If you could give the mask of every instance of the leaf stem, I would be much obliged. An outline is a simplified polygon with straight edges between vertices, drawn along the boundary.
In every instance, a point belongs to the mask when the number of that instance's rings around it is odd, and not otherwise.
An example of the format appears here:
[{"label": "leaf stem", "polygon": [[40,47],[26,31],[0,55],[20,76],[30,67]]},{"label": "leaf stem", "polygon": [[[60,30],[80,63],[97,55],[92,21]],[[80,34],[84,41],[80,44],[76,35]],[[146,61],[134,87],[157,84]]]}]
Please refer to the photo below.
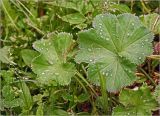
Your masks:
[{"label": "leaf stem", "polygon": [[4,10],[11,22],[14,26],[16,29],[17,30],[19,31],[19,29],[14,22],[14,21],[7,10],[3,2],[3,0],[1,2],[1,3]]},{"label": "leaf stem", "polygon": [[92,87],[88,82],[82,75],[80,75],[82,74],[77,71],[76,73],[78,77],[80,77],[88,86],[96,96],[98,96],[94,89]]},{"label": "leaf stem", "polygon": [[156,84],[152,78],[140,67],[139,66],[139,70],[143,72],[141,73],[145,73],[143,74],[151,81],[154,86],[156,86]]},{"label": "leaf stem", "polygon": [[82,82],[75,76],[74,77],[79,83],[82,87],[86,93],[88,93],[87,90]]},{"label": "leaf stem", "polygon": [[150,14],[150,10],[146,7],[144,1],[142,0],[140,0],[141,4],[143,8],[143,10],[144,10],[148,13]]}]

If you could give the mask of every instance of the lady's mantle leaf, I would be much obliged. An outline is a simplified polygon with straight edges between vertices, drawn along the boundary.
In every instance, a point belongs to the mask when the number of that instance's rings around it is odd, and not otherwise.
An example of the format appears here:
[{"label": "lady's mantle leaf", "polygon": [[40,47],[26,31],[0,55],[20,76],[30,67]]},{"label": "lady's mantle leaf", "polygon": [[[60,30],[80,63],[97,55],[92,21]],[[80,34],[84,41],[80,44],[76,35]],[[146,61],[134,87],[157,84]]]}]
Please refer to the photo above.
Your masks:
[{"label": "lady's mantle leaf", "polygon": [[42,54],[33,60],[32,64],[32,68],[33,70],[39,77],[40,82],[47,84],[55,82],[58,84],[62,85],[66,85],[70,83],[71,79],[71,78],[75,73],[75,68],[73,64],[67,62],[67,57],[68,53],[72,50],[72,47],[74,43],[70,34],[64,33],[59,33],[58,35],[53,38],[55,39],[42,40],[36,41],[33,45],[34,49],[35,49],[41,53]]},{"label": "lady's mantle leaf", "polygon": [[141,19],[144,25],[148,28],[153,32],[156,34],[160,34],[160,15],[155,13],[151,14],[149,14],[147,15],[141,16]]},{"label": "lady's mantle leaf", "polygon": [[21,51],[21,54],[25,64],[29,66],[31,65],[33,59],[39,55],[40,54],[36,51],[34,51],[29,49],[25,49]]},{"label": "lady's mantle leaf", "polygon": [[136,64],[142,63],[146,56],[152,53],[152,46],[151,42],[153,38],[153,34],[142,25],[140,21],[137,17],[130,14],[124,14],[116,16],[117,15],[108,14],[105,14],[101,15],[97,15],[93,22],[93,26],[94,28],[84,31],[83,31],[78,34],[79,38],[80,52],[79,50],[78,54],[75,59],[78,63],[82,62],[86,62],[90,64],[88,74],[90,81],[91,81],[96,84],[99,84],[98,71],[102,74],[107,78],[106,81],[107,81],[106,88],[110,91],[116,91],[123,87],[127,85],[132,84],[135,79],[135,77],[134,73],[136,69]]},{"label": "lady's mantle leaf", "polygon": [[156,87],[153,95],[156,100],[158,101],[160,107],[160,85],[159,85],[157,86]]},{"label": "lady's mantle leaf", "polygon": [[6,63],[10,64],[8,63],[14,64],[14,63],[11,58],[10,55],[10,47],[8,46],[6,46],[0,49],[0,62]]},{"label": "lady's mantle leaf", "polygon": [[1,101],[1,106],[0,104],[1,108],[2,106],[7,108],[11,108],[19,106],[21,106],[23,103],[22,99],[18,98],[15,98],[15,94],[11,86],[7,85],[5,85],[2,89],[3,100],[2,98]]},{"label": "lady's mantle leaf", "polygon": [[158,104],[154,98],[153,100],[153,96],[152,96],[150,91],[149,88],[140,88],[140,89],[136,91],[127,89],[123,90],[120,94],[120,98],[119,96],[120,101],[124,106],[125,107],[121,106],[117,106],[113,111],[113,115],[117,116],[118,115],[151,115],[151,110],[155,110],[158,105]]},{"label": "lady's mantle leaf", "polygon": [[71,13],[73,14],[69,14],[61,17],[62,20],[66,22],[69,22],[71,24],[79,24],[85,22],[86,19],[85,18],[82,14],[78,13]]}]

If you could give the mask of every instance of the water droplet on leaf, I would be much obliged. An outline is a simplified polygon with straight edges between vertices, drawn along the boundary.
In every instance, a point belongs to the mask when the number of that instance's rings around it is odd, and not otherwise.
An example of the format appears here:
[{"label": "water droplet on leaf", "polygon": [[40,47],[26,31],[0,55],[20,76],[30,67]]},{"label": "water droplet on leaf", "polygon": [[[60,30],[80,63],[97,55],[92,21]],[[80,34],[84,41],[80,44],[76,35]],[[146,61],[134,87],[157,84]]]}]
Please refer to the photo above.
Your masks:
[{"label": "water droplet on leaf", "polygon": [[89,52],[92,51],[89,47],[88,50]]},{"label": "water droplet on leaf", "polygon": [[109,40],[109,38],[106,38],[106,40]]},{"label": "water droplet on leaf", "polygon": [[43,71],[42,75],[46,74],[44,73]]},{"label": "water droplet on leaf", "polygon": [[59,74],[60,73],[56,73],[54,74],[58,76]]},{"label": "water droplet on leaf", "polygon": [[91,62],[94,60],[90,59],[90,63]]}]

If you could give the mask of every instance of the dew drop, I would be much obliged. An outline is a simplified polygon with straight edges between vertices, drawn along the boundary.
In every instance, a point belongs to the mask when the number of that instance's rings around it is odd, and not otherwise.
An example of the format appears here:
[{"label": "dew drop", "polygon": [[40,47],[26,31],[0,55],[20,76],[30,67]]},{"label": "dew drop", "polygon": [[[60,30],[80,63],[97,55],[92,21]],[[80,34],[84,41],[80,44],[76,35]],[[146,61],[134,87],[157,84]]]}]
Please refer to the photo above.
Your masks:
[{"label": "dew drop", "polygon": [[119,55],[120,58],[122,58],[122,55]]},{"label": "dew drop", "polygon": [[127,33],[128,36],[131,34]]},{"label": "dew drop", "polygon": [[90,53],[92,51],[89,47],[88,50]]},{"label": "dew drop", "polygon": [[109,40],[109,38],[106,38],[106,40]]},{"label": "dew drop", "polygon": [[60,73],[56,73],[54,74],[58,76],[59,74]]},{"label": "dew drop", "polygon": [[92,62],[94,60],[91,59],[88,61]]},{"label": "dew drop", "polygon": [[52,65],[54,63],[52,62],[48,62]]},{"label": "dew drop", "polygon": [[114,9],[111,11],[115,12],[117,10]]},{"label": "dew drop", "polygon": [[150,40],[147,39],[144,41],[148,42]]},{"label": "dew drop", "polygon": [[138,58],[141,59],[141,57]]},{"label": "dew drop", "polygon": [[44,73],[43,71],[42,75],[46,74]]}]

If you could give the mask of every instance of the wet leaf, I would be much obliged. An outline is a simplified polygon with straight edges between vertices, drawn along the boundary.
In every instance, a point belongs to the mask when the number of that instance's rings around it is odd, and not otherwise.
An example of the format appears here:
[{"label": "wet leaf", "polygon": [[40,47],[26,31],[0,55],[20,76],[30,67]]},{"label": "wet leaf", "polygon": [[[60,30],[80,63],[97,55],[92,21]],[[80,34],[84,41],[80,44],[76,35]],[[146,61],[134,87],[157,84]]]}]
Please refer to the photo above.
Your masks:
[{"label": "wet leaf", "polygon": [[160,34],[160,15],[155,13],[152,14],[144,15],[140,17],[144,25],[148,28],[153,32],[156,34]]},{"label": "wet leaf", "polygon": [[150,89],[146,87],[145,87],[139,88],[141,89],[135,91],[135,90],[126,89],[121,91],[119,98],[120,102],[125,106],[117,106],[115,109],[114,107],[113,114],[114,116],[121,115],[150,115],[152,114],[151,111],[156,109],[158,105],[158,104],[151,94]]},{"label": "wet leaf", "polygon": [[35,51],[29,49],[25,49],[21,51],[21,54],[24,61],[26,65],[31,66],[32,60],[39,55],[39,53]]},{"label": "wet leaf", "polygon": [[12,63],[13,65],[13,62],[10,56],[10,47],[8,46],[6,46],[0,49],[0,61],[4,63],[8,63],[6,64]]},{"label": "wet leaf", "polygon": [[160,106],[160,85],[158,85],[155,90],[153,95],[156,100],[158,101],[158,102]]},{"label": "wet leaf", "polygon": [[73,14],[69,14],[61,17],[61,18],[63,21],[68,22],[71,24],[80,24],[86,21],[85,17],[83,17],[85,16],[79,13],[71,13]]},{"label": "wet leaf", "polygon": [[151,42],[153,38],[153,34],[146,28],[141,24],[140,20],[136,16],[129,14],[123,14],[116,16],[117,15],[107,14],[102,14],[97,16],[96,16],[93,22],[93,28],[89,29],[90,30],[85,30],[78,33],[78,37],[79,47],[80,49],[75,59],[77,63],[79,63],[84,62],[89,63],[88,75],[88,79],[95,84],[99,85],[98,71],[99,72],[105,77],[106,77],[106,89],[113,92],[119,90],[123,87],[132,84],[134,81],[136,76],[135,75],[136,65],[142,63],[147,55],[150,55],[152,52],[152,44]]},{"label": "wet leaf", "polygon": [[67,57],[68,53],[72,50],[72,46],[74,43],[74,41],[72,39],[72,35],[71,35],[67,33],[59,33],[58,35],[53,37],[53,39],[43,40],[36,41],[33,45],[34,49],[35,49],[40,52],[41,55],[35,59],[32,63],[32,68],[34,72],[38,75],[38,79],[41,83],[48,84],[52,84],[56,82],[58,84],[63,85],[67,85],[70,83],[72,75],[73,77],[75,73],[75,69],[74,64],[67,62]]}]

